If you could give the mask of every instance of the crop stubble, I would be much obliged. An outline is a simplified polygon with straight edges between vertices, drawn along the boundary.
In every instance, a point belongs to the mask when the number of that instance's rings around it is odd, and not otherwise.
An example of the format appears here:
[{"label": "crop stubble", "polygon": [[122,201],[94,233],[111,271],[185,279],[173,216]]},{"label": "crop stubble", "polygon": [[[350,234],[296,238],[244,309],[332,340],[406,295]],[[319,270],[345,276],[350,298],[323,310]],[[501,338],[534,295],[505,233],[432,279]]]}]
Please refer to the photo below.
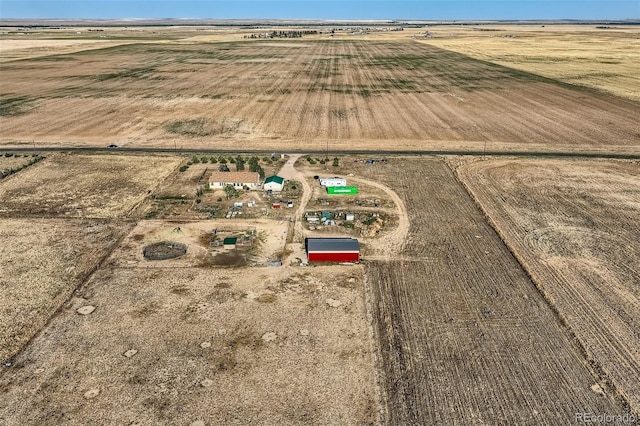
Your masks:
[{"label": "crop stubble", "polygon": [[[158,145],[171,146],[178,141],[183,146],[237,148],[239,143],[246,148],[305,148],[315,141],[352,141],[349,148],[479,148],[485,140],[493,148],[519,145],[521,149],[584,148],[634,149],[639,135],[636,118],[640,112],[637,102],[565,85],[532,74],[473,59],[464,55],[413,42],[336,41],[278,42],[251,42],[183,44],[134,44],[53,57],[27,60],[2,65],[7,96],[28,97],[33,107],[26,114],[0,118],[3,142],[35,139],[49,143],[92,145],[113,141],[145,146]],[[201,123],[199,131],[179,135],[168,131],[194,119]],[[49,78],[41,79],[43,66]]]},{"label": "crop stubble", "polygon": [[458,174],[547,298],[580,341],[590,361],[602,370],[636,413],[640,411],[640,290],[640,226],[640,178],[636,162],[535,160],[494,160],[469,164],[458,168]]},{"label": "crop stubble", "polygon": [[410,216],[410,235],[399,260],[368,262],[365,267],[367,280],[372,296],[371,306],[374,330],[380,346],[378,363],[383,372],[382,381],[387,422],[391,424],[566,424],[573,421],[575,412],[622,413],[624,409],[617,400],[596,394],[590,388],[600,380],[590,369],[579,348],[516,261],[489,225],[445,164],[437,160],[397,159],[388,166],[379,165],[362,171],[386,179],[405,201]]}]

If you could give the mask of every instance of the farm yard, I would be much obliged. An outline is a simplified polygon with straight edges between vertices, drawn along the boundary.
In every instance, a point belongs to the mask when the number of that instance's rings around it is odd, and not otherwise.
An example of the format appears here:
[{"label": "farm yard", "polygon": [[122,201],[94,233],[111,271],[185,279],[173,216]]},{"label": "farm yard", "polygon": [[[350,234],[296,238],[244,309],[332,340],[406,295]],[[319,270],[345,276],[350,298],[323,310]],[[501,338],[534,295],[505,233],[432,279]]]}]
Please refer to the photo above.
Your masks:
[{"label": "farm yard", "polygon": [[[0,144],[12,145],[34,140],[46,145],[103,146],[113,143],[120,146],[234,149],[263,150],[323,149],[328,140],[333,151],[347,148],[338,141],[349,140],[349,149],[424,150],[482,150],[485,143],[490,150],[637,152],[638,128],[636,119],[640,112],[637,102],[560,82],[410,40],[378,41],[340,39],[277,42],[243,41],[207,43],[138,43],[53,56],[7,62],[1,66],[7,99],[21,99],[0,120]],[[47,79],[40,78],[43,67],[47,69]]]},{"label": "farm yard", "polygon": [[[21,36],[0,29],[0,172],[11,169],[0,185],[0,424],[292,424],[576,424],[576,413],[640,414],[640,337],[638,273],[640,246],[639,128],[637,29],[564,26],[433,25],[388,32],[375,25],[370,32],[343,27],[291,40],[248,39],[255,27],[192,27],[26,28]],[[283,191],[209,186],[209,175],[240,164],[283,178]],[[309,263],[305,238],[357,237],[359,263]],[[358,190],[336,195],[319,183],[333,175]],[[451,155],[405,155],[402,151],[442,151]]]},{"label": "farm yard", "polygon": [[640,352],[640,269],[640,176],[638,162],[584,161],[535,160],[493,160],[471,163],[457,168],[459,176],[546,297],[583,346],[589,361],[604,372],[613,386],[629,403],[636,412],[640,411]]}]

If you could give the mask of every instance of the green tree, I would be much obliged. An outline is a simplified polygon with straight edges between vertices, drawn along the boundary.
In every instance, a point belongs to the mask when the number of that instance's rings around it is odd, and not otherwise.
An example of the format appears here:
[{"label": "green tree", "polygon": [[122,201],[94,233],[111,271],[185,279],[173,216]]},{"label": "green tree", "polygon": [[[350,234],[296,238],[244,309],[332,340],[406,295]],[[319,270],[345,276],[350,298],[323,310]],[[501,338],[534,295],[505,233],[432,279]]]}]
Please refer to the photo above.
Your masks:
[{"label": "green tree", "polygon": [[244,159],[240,156],[239,155],[236,159],[236,169],[239,171],[241,171],[245,169],[245,163]]},{"label": "green tree", "polygon": [[224,189],[226,196],[227,199],[236,198],[239,196],[239,191],[234,188],[233,185],[227,184]]}]

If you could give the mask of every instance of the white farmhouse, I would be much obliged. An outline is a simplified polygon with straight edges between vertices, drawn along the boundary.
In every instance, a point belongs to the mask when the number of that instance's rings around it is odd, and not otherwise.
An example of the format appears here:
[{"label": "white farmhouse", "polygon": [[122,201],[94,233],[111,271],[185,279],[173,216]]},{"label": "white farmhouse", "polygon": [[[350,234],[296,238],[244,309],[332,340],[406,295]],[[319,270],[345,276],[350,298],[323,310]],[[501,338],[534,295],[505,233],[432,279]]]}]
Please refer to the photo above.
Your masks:
[{"label": "white farmhouse", "polygon": [[236,189],[242,189],[246,187],[251,190],[258,190],[260,183],[260,178],[259,173],[246,171],[228,172],[212,171],[208,179],[210,189],[224,189],[227,185],[231,185]]}]

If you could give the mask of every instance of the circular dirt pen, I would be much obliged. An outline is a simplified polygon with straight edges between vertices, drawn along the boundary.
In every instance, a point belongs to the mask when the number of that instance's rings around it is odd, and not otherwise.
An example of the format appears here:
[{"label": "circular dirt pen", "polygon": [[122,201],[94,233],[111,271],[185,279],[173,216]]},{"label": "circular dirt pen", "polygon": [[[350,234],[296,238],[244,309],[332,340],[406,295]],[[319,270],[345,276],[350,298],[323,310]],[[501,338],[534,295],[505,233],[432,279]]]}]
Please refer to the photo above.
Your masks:
[{"label": "circular dirt pen", "polygon": [[185,244],[168,241],[163,241],[146,246],[143,252],[144,257],[149,260],[164,260],[176,258],[185,255],[187,251],[187,245]]}]

